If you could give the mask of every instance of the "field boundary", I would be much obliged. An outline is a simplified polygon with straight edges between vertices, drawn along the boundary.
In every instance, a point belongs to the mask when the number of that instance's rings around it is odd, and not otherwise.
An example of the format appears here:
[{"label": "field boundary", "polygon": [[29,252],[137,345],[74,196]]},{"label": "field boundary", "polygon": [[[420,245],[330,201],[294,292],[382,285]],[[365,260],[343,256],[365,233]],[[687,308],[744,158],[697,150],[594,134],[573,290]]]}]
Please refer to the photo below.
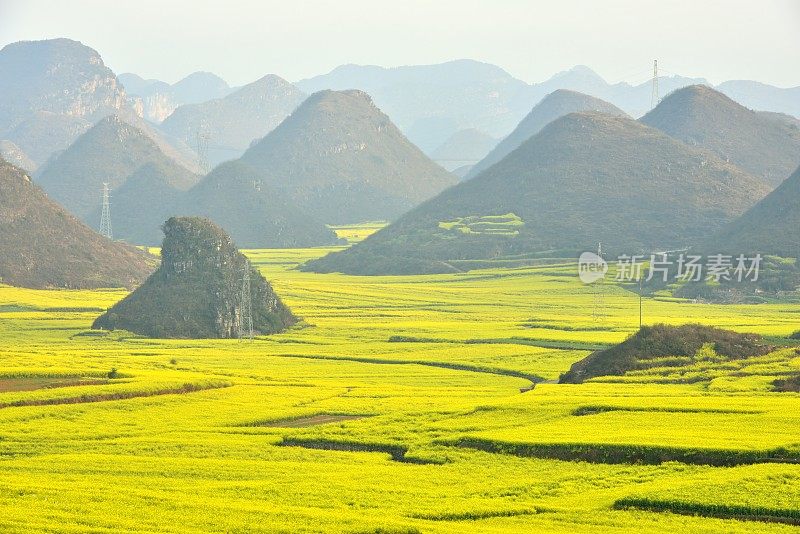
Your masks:
[{"label": "field boundary", "polygon": [[102,402],[142,398],[164,395],[183,394],[230,387],[233,383],[218,383],[200,384],[186,383],[181,386],[149,391],[133,391],[93,394],[86,394],[74,397],[46,399],[24,399],[0,404],[0,409],[18,407],[64,405]]},{"label": "field boundary", "polygon": [[466,364],[442,362],[436,362],[421,360],[396,360],[384,358],[373,358],[350,356],[330,356],[314,355],[284,354],[279,357],[325,360],[334,361],[347,361],[360,363],[384,365],[417,365],[447,369],[454,370],[506,376],[528,380],[533,385],[544,382],[547,380],[540,376],[515,370],[483,367]]},{"label": "field boundary", "polygon": [[764,463],[800,463],[800,455],[781,448],[766,450],[696,449],[687,448],[620,444],[552,443],[540,443],[532,444],[503,442],[473,437],[464,437],[454,440],[440,440],[437,444],[480,450],[485,452],[514,455],[514,456],[608,464],[636,464],[655,465],[673,461],[687,464],[726,467]]},{"label": "field boundary", "polygon": [[753,508],[739,505],[704,503],[696,503],[680,501],[656,500],[652,499],[627,497],[617,500],[614,504],[614,509],[636,509],[655,512],[669,512],[684,515],[690,515],[707,517],[722,518],[796,525],[800,525],[800,510],[794,509],[773,509],[757,507]]},{"label": "field boundary", "polygon": [[397,462],[404,463],[426,465],[440,465],[442,462],[407,456],[408,452],[408,447],[399,444],[377,443],[367,443],[351,441],[343,441],[312,438],[294,438],[284,437],[282,441],[275,445],[280,446],[300,447],[309,449],[335,451],[356,452],[376,452],[389,454],[392,460]]}]

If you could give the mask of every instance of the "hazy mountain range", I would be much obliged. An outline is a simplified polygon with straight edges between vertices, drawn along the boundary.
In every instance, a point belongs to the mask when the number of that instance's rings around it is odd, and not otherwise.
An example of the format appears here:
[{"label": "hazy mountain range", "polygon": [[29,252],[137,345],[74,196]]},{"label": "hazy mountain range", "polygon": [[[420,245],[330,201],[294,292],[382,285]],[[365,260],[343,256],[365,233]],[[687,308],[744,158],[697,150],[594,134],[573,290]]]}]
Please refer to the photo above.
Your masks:
[{"label": "hazy mountain range", "polygon": [[37,181],[51,197],[75,214],[91,224],[87,217],[100,206],[102,185],[107,182],[112,190],[118,188],[139,168],[148,163],[157,163],[175,170],[170,176],[171,186],[185,190],[198,181],[199,177],[178,165],[160,150],[157,144],[141,130],[123,121],[120,117],[113,115],[103,119],[75,141],[69,148],[45,165],[37,177]]},{"label": "hazy mountain range", "polygon": [[461,168],[466,175],[466,171],[487,155],[498,143],[497,139],[475,128],[468,128],[459,131],[450,136],[447,140],[430,154],[431,158],[437,163],[448,170],[457,174]]},{"label": "hazy mountain range", "polygon": [[[365,91],[411,141],[428,154],[445,151],[449,160],[475,161],[489,152],[486,138],[460,139],[463,155],[444,144],[460,131],[476,130],[498,140],[508,135],[542,98],[558,89],[571,89],[609,102],[636,118],[650,110],[651,83],[632,85],[625,83],[609,84],[587,67],[579,66],[557,74],[545,82],[530,84],[514,77],[500,67],[471,60],[460,60],[439,64],[388,68],[373,66],[345,65],[325,74],[291,84],[272,75],[235,90],[214,73],[196,72],[172,85],[126,72],[117,78],[94,49],[68,39],[12,43],[0,51],[0,139],[14,143],[22,161],[32,161],[36,167],[44,164],[53,153],[61,151],[102,117],[115,113],[145,132],[157,142],[163,151],[191,170],[198,171],[203,159],[215,163],[237,157],[255,140],[265,135],[300,102],[304,95],[323,89],[359,89]],[[755,82],[733,81],[720,84],[719,89],[747,108],[800,115],[800,88],[782,89]],[[659,78],[661,94],[706,80],[673,76]],[[178,109],[182,110],[159,131],[153,125],[169,119]],[[194,152],[201,146],[204,153],[201,158]],[[198,144],[198,131],[205,139]]]},{"label": "hazy mountain range", "polygon": [[[356,246],[310,263],[307,268],[318,271],[338,271],[356,274],[391,274],[452,271],[470,265],[469,260],[505,259],[511,261],[543,255],[569,257],[602,243],[610,253],[631,253],[696,244],[735,219],[771,191],[772,185],[762,176],[757,177],[722,159],[706,148],[690,146],[654,128],[618,114],[583,112],[560,117],[475,177],[445,191]],[[685,90],[709,101],[707,107],[725,109],[716,91],[690,88]],[[678,99],[678,103],[665,101],[660,105],[693,108],[692,99]],[[713,115],[724,123],[724,112]]]},{"label": "hazy mountain range", "polygon": [[159,123],[169,116],[177,107],[186,104],[196,104],[223,97],[230,93],[231,89],[223,79],[213,73],[205,72],[195,72],[172,85],[156,79],[144,79],[134,73],[123,73],[118,76],[118,80],[125,88],[139,115],[152,122]]},{"label": "hazy mountain range", "polygon": [[[721,84],[755,102],[768,98],[772,109],[754,111],[696,80],[677,77],[661,79],[662,92],[673,90],[638,121],[633,120],[649,107],[650,85],[608,84],[587,67],[577,67],[533,86],[516,79],[498,67],[466,60],[436,65],[393,68],[346,66],[294,85],[273,74],[234,90],[212,73],[198,73],[172,85],[128,75],[120,77],[140,95],[132,96],[92,49],[68,39],[10,44],[0,51],[0,155],[35,173],[34,180],[54,199],[92,226],[98,226],[102,183],[111,185],[114,236],[136,243],[158,244],[162,222],[173,215],[205,215],[224,227],[240,245],[250,247],[305,247],[337,243],[335,235],[326,225],[382,219],[395,222],[357,246],[311,263],[310,268],[363,274],[452,271],[494,260],[513,263],[590,248],[602,240],[610,250],[641,251],[711,242],[734,243],[735,233],[765,240],[779,227],[768,219],[769,210],[792,210],[796,178],[783,182],[800,164],[800,120],[789,114],[794,90],[740,82]],[[144,117],[143,95],[168,95],[175,106],[158,125]],[[375,95],[353,88],[306,93],[327,85],[368,88]],[[447,169],[449,173],[409,139],[410,135]],[[793,244],[773,238],[771,251]],[[224,162],[206,174],[203,161]],[[749,235],[737,223],[755,229]],[[736,222],[744,212],[749,223]]]},{"label": "hazy mountain range", "polygon": [[[500,67],[471,60],[460,60],[440,64],[391,68],[351,65],[340,66],[327,74],[296,82],[306,93],[324,89],[341,89],[356,88],[368,92],[375,101],[418,146],[430,153],[457,131],[468,128],[475,128],[498,138],[505,137],[540,100],[557,89],[569,89],[602,99],[618,107],[633,117],[640,117],[651,109],[651,82],[634,85],[624,82],[611,85],[587,66],[578,66],[555,75],[544,82],[529,84],[514,77]],[[719,90],[751,109],[781,112],[800,117],[800,87],[784,89],[754,82],[730,81],[720,85]],[[707,83],[706,79],[675,76],[663,76],[658,78],[661,96],[684,86]]]},{"label": "hazy mountain range", "polygon": [[179,107],[161,123],[161,129],[193,147],[199,142],[205,142],[207,146],[207,157],[212,164],[237,158],[256,140],[266,135],[282,122],[308,96],[293,85],[276,75],[268,75],[256,81],[240,88],[224,97],[194,104],[187,104]]},{"label": "hazy mountain range", "polygon": [[76,139],[104,117],[114,115],[139,128],[168,155],[190,170],[197,170],[197,156],[183,143],[156,129],[137,114],[121,84],[96,51],[78,42],[66,39],[12,43],[0,50],[0,139],[15,144],[16,161],[33,161],[31,167],[44,165],[50,158],[69,147]]},{"label": "hazy mountain range", "polygon": [[49,194],[93,226],[99,225],[102,183],[109,183],[112,196],[112,222],[116,237],[137,243],[156,244],[160,239],[159,226],[171,215],[202,215],[222,224],[241,245],[251,247],[299,247],[333,244],[337,238],[325,223],[352,223],[367,220],[393,219],[456,182],[456,178],[438,166],[409,141],[371,101],[368,95],[359,91],[323,91],[308,98],[291,116],[245,152],[241,159],[220,164],[205,177],[196,176],[167,157],[142,131],[114,116],[103,119],[43,168],[37,180]]}]

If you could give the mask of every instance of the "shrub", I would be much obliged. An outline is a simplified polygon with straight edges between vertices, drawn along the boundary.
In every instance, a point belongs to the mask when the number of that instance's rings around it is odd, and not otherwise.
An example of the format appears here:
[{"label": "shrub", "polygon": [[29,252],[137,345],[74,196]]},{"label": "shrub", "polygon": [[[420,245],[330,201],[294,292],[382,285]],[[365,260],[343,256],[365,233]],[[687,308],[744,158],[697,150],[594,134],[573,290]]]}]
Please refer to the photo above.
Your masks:
[{"label": "shrub", "polygon": [[[631,370],[649,368],[654,359],[673,357],[681,358],[672,363],[684,362],[689,365],[697,359],[698,352],[706,345],[713,347],[713,352],[721,359],[737,360],[769,353],[773,348],[763,343],[761,337],[755,334],[744,334],[697,324],[689,324],[678,326],[657,324],[652,326],[646,326],[622,343],[608,349],[596,352],[573,365],[569,371],[560,377],[561,383],[576,383],[599,376],[622,375]],[[706,353],[701,353],[701,357],[708,357]],[[662,366],[664,361],[655,361]]]}]

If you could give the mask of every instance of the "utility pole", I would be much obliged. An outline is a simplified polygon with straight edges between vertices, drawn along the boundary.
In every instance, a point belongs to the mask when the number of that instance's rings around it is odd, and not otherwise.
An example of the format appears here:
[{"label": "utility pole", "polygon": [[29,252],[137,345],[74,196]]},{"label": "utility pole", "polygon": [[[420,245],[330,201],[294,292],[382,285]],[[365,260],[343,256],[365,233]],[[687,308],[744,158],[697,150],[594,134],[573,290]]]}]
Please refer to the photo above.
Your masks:
[{"label": "utility pole", "polygon": [[251,298],[250,269],[250,262],[246,260],[244,266],[244,271],[242,280],[242,284],[240,304],[239,337],[239,342],[246,338],[252,342],[253,338],[253,324]]},{"label": "utility pole", "polygon": [[100,225],[100,233],[104,236],[110,239],[113,239],[113,235],[112,230],[110,214],[110,199],[108,183],[104,181],[102,192],[102,209]]},{"label": "utility pole", "polygon": [[642,328],[643,322],[643,277],[640,273],[639,280],[639,330],[643,329]]},{"label": "utility pole", "polygon": [[658,105],[659,101],[658,75],[658,69],[657,58],[653,64],[653,78],[652,82],[651,105],[651,109]]},{"label": "utility pole", "polygon": [[[604,284],[605,276],[595,282],[595,287],[593,309],[593,319],[596,323],[601,320],[604,314]],[[597,256],[602,259],[602,243],[598,243]]]}]

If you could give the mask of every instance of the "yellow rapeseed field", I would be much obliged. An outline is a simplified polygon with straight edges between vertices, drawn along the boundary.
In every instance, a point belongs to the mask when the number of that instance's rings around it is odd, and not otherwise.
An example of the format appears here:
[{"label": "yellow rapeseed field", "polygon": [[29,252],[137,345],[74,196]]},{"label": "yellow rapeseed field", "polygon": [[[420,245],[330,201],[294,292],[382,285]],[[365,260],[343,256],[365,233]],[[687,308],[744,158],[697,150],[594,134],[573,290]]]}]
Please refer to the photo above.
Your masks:
[{"label": "yellow rapeseed field", "polygon": [[[800,394],[771,392],[773,379],[800,371],[800,356],[793,347],[779,346],[769,355],[726,364],[710,361],[682,371],[656,369],[574,385],[556,385],[557,376],[594,349],[621,341],[638,328],[638,296],[609,284],[598,315],[594,288],[580,284],[573,265],[482,270],[461,274],[403,277],[360,277],[303,273],[294,267],[331,249],[245,251],[303,323],[285,333],[241,343],[235,340],[152,340],[121,332],[91,332],[92,319],[125,295],[124,290],[43,291],[0,287],[0,532],[352,532],[356,533],[455,532],[791,532],[800,519]],[[800,328],[800,304],[717,305],[648,298],[643,303],[645,323],[703,323],[780,339]],[[344,229],[344,237],[354,242],[380,226]]]}]

